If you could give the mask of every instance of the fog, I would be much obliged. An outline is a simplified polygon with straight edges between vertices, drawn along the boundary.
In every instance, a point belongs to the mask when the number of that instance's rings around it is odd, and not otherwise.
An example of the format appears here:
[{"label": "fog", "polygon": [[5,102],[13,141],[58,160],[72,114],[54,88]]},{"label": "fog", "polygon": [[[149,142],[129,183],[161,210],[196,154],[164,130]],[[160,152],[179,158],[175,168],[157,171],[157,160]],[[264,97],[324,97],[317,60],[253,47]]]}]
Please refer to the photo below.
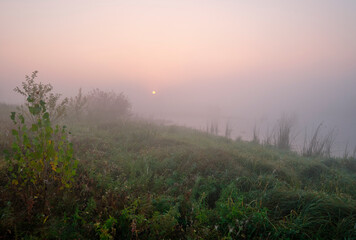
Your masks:
[{"label": "fog", "polygon": [[81,87],[85,93],[95,88],[124,93],[131,100],[133,113],[138,116],[162,121],[168,124],[177,124],[204,130],[211,121],[217,121],[222,135],[226,124],[231,125],[233,138],[240,137],[251,141],[253,128],[257,127],[261,140],[265,137],[267,131],[272,131],[282,114],[295,115],[294,136],[294,148],[299,151],[306,128],[311,133],[322,121],[325,132],[335,129],[337,138],[333,149],[335,154],[341,154],[348,143],[351,149],[356,145],[356,5],[354,1],[298,1],[294,3],[282,1],[259,1],[252,3],[242,3],[238,1],[142,1],[64,1],[60,3],[37,1],[5,1],[0,2],[0,102],[19,103],[21,99],[11,90],[20,84],[32,71],[39,70],[39,81],[52,84],[55,91],[67,96],[74,96]]}]

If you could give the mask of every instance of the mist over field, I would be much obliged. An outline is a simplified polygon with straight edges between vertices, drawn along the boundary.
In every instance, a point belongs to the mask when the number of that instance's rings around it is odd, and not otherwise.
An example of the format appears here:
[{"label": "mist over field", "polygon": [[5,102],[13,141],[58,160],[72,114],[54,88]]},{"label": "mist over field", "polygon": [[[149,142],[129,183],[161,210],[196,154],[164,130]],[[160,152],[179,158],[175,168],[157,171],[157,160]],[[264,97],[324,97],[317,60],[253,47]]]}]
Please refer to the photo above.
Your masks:
[{"label": "mist over field", "polygon": [[[299,137],[306,127],[313,129],[322,121],[327,129],[335,129],[340,147],[348,142],[352,146],[356,144],[356,129],[354,125],[356,114],[356,70],[356,37],[355,18],[356,4],[352,1],[329,1],[308,1],[288,2],[281,1],[246,3],[227,1],[223,3],[216,1],[159,1],[77,2],[63,1],[59,3],[35,1],[1,1],[0,29],[2,33],[0,39],[0,101],[10,103],[20,103],[11,90],[33,71],[38,70],[41,81],[50,83],[65,96],[74,96],[80,87],[87,92],[95,88],[125,93],[132,103],[134,113],[147,117],[169,120],[179,124],[202,129],[213,119],[218,120],[222,130],[227,121],[231,123],[233,136],[251,140],[253,126],[260,128],[261,139],[267,128],[272,129],[276,120],[284,113],[295,115],[298,121],[294,130]],[[156,95],[150,94],[153,90],[157,91]]]},{"label": "mist over field", "polygon": [[[88,79],[74,78],[71,84],[66,83],[72,78],[69,74],[59,77],[45,71],[39,71],[39,80],[45,83],[51,83],[57,91],[65,96],[75,96],[81,87],[85,94],[96,88],[119,93],[123,92],[129,99],[132,104],[133,115],[162,121],[168,124],[176,124],[191,127],[205,131],[209,124],[213,121],[217,121],[219,125],[219,134],[224,135],[226,124],[229,124],[232,130],[231,138],[241,137],[245,140],[251,140],[256,125],[261,141],[267,137],[268,132],[274,131],[278,120],[283,114],[294,115],[296,120],[293,129],[293,146],[295,150],[300,151],[303,144],[306,129],[310,136],[319,124],[323,123],[322,132],[326,133],[334,129],[336,139],[333,148],[333,154],[342,155],[347,144],[351,152],[356,143],[356,129],[355,125],[356,113],[356,73],[351,71],[347,73],[337,73],[324,69],[326,73],[292,73],[284,74],[276,73],[254,74],[239,76],[194,78],[189,80],[162,85],[155,88],[138,84],[120,77],[110,79],[103,77]],[[9,74],[3,74],[7,71],[1,71],[2,86],[1,91],[1,102],[10,103],[22,103],[22,99],[11,90],[21,83],[28,72]],[[157,92],[154,96],[152,90]]]},{"label": "mist over field", "polygon": [[48,1],[36,0],[0,0],[0,239],[271,239],[356,239],[356,0],[245,1],[227,0],[75,0]]}]

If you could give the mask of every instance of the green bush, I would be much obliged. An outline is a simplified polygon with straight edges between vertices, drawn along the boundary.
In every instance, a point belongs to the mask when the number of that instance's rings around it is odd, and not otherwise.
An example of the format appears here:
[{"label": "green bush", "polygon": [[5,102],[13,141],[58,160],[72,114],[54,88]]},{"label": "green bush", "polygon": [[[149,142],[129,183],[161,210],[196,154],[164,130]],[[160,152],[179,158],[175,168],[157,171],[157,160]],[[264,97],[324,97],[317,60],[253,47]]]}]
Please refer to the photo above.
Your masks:
[{"label": "green bush", "polygon": [[260,204],[255,200],[251,202],[246,202],[242,194],[235,188],[234,184],[229,184],[223,191],[220,199],[217,204],[217,211],[220,218],[219,228],[223,233],[229,237],[236,238],[259,239],[264,239],[268,238],[268,234],[273,231],[272,227],[267,215],[267,208],[262,208]]},{"label": "green bush", "polygon": [[[58,191],[71,187],[76,173],[77,162],[73,157],[73,150],[72,145],[68,139],[68,133],[65,126],[61,127],[58,125],[52,126],[50,115],[46,105],[52,105],[44,101],[41,94],[35,95],[31,94],[29,89],[24,87],[23,94],[28,95],[26,103],[27,109],[30,116],[30,124],[27,118],[23,113],[11,112],[11,119],[16,127],[12,129],[13,141],[11,150],[6,153],[7,166],[9,183],[8,187],[17,195],[24,201],[29,215],[36,202],[40,202],[44,210],[49,204],[48,197],[52,194],[58,193]],[[36,84],[32,81],[30,86],[41,86]],[[28,86],[24,83],[23,86]],[[49,91],[44,92],[49,93]]]},{"label": "green bush", "polygon": [[34,71],[31,76],[26,76],[26,81],[22,82],[22,88],[18,87],[15,88],[14,91],[24,96],[26,101],[22,107],[21,105],[22,114],[28,118],[32,123],[36,123],[40,115],[31,113],[29,110],[36,108],[36,106],[40,105],[41,101],[46,104],[46,112],[48,112],[52,122],[58,121],[64,117],[66,113],[66,109],[68,105],[68,99],[64,98],[60,103],[59,100],[61,95],[52,92],[53,88],[51,84],[46,84],[38,83],[34,82],[38,72]]}]

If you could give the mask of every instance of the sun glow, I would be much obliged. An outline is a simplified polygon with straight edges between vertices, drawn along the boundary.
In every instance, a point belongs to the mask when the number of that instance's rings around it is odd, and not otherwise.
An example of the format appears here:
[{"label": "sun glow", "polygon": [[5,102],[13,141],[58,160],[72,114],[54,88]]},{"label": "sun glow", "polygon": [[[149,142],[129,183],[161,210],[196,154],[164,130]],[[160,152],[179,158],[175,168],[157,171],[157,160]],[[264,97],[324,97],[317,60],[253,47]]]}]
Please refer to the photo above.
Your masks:
[{"label": "sun glow", "polygon": [[155,95],[156,93],[156,91],[154,89],[152,92],[152,95]]}]

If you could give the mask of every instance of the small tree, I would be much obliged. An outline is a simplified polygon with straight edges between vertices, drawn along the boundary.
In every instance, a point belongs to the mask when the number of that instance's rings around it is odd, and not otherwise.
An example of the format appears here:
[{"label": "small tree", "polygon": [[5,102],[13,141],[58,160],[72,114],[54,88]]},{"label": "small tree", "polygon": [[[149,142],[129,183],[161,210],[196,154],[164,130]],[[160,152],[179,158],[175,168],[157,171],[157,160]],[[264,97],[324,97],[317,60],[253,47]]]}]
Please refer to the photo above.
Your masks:
[{"label": "small tree", "polygon": [[37,122],[39,115],[30,114],[29,110],[32,109],[42,101],[46,103],[46,110],[51,118],[52,122],[55,122],[61,119],[65,115],[66,107],[68,103],[68,99],[64,98],[60,103],[59,101],[61,94],[55,94],[51,92],[53,88],[51,84],[36,83],[35,79],[37,76],[38,71],[34,71],[31,76],[25,75],[26,81],[22,82],[22,89],[19,87],[15,87],[14,91],[24,96],[26,100],[25,104],[22,107],[22,111],[25,116],[29,118],[33,122]]},{"label": "small tree", "polygon": [[[15,88],[23,95],[28,96],[25,105],[32,123],[28,123],[26,116],[22,113],[11,112],[11,119],[16,127],[11,131],[14,138],[11,151],[7,153],[8,173],[10,188],[15,188],[17,194],[19,194],[25,202],[29,213],[36,201],[43,201],[43,208],[47,205],[48,192],[70,188],[74,180],[74,176],[76,173],[77,161],[73,159],[73,150],[72,145],[68,140],[68,133],[65,126],[52,126],[51,120],[51,116],[47,108],[48,104],[53,111],[56,105],[57,97],[45,97],[52,89],[47,85],[37,84],[33,81],[35,73],[31,79],[27,78],[27,83],[23,83],[24,89]],[[38,93],[32,91],[37,88]],[[50,93],[50,96],[59,96]],[[47,103],[43,100],[52,101]]]}]

